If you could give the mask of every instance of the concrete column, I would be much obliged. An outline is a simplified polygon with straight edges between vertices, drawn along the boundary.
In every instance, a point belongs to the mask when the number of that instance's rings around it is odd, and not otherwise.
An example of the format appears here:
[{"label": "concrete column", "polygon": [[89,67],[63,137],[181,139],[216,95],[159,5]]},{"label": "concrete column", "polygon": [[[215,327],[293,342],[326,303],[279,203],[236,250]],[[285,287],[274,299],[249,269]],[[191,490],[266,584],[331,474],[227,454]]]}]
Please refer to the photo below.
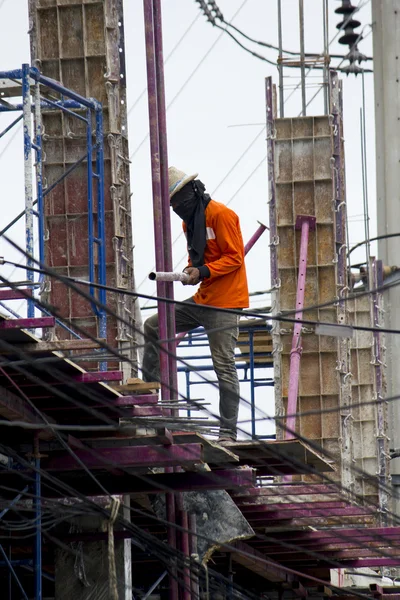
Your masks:
[{"label": "concrete column", "polygon": [[[377,185],[377,213],[378,235],[400,232],[400,0],[373,1],[372,4],[375,105]],[[387,387],[387,396],[400,395],[400,335],[386,335]],[[395,329],[400,329],[400,286],[388,290],[385,294],[386,326]],[[400,236],[379,242],[378,256],[387,265],[400,265]],[[400,402],[390,402],[389,406],[390,448],[400,448]],[[400,458],[391,461],[392,474],[400,474]],[[397,500],[396,512],[400,514],[400,504]]]},{"label": "concrete column", "polygon": [[[107,600],[111,598],[109,588],[109,554],[107,541],[75,542],[69,544],[72,551],[57,548],[55,554],[55,600]],[[132,600],[131,543],[130,539],[124,540],[115,540],[114,548],[117,582],[118,600]],[[72,531],[88,533],[104,532],[108,527],[101,515],[89,515],[79,517],[71,521]],[[129,507],[121,509],[125,519],[130,520]],[[129,496],[124,496],[124,505],[129,506]]]}]

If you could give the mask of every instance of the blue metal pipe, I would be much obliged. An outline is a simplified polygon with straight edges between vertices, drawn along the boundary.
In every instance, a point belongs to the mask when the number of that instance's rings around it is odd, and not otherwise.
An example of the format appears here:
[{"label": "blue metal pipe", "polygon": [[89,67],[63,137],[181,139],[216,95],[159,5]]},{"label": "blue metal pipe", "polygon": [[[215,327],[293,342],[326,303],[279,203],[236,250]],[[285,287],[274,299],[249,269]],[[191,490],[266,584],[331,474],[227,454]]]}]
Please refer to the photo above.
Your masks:
[{"label": "blue metal pipe", "polygon": [[23,114],[22,114],[16,119],[7,127],[0,133],[0,138],[1,138],[9,131],[22,119],[23,119]]},{"label": "blue metal pipe", "polygon": [[10,563],[13,566],[29,566],[33,565],[33,560],[31,559],[22,559],[10,560],[9,558],[9,563],[8,563],[4,561],[0,561],[0,567],[8,567]]},{"label": "blue metal pipe", "polygon": [[[66,88],[54,80],[45,76],[41,74],[39,70],[34,67],[30,67],[30,73],[31,77],[37,81],[77,102],[86,107],[90,109],[95,110],[98,108],[99,104],[96,100],[92,99],[88,99]],[[13,77],[18,79],[21,77]],[[1,77],[1,71],[0,73],[0,79]]]},{"label": "blue metal pipe", "polygon": [[[40,100],[40,88],[38,82],[35,86],[35,132],[36,166],[36,190],[38,209],[38,227],[39,249],[39,258],[41,263],[45,263],[45,239],[44,213],[43,190],[43,175],[42,152],[42,126]],[[40,274],[39,281],[42,282],[44,278],[44,274]]]},{"label": "blue metal pipe", "polygon": [[[98,175],[97,186],[97,214],[98,224],[97,238],[99,239],[98,256],[99,260],[98,269],[98,278],[101,285],[106,285],[106,244],[105,221],[104,175],[104,147],[103,116],[102,107],[99,103],[96,109],[96,171]],[[104,310],[101,308],[99,322],[99,336],[102,338],[107,338],[107,316]],[[107,300],[106,293],[106,289],[99,289],[99,302],[106,306]],[[106,370],[107,366],[106,363],[100,363],[100,370]]]},{"label": "blue metal pipe", "polygon": [[28,490],[28,487],[30,486],[26,486],[23,491],[18,494],[9,504],[7,507],[0,512],[0,519],[2,519],[5,514],[15,505]]},{"label": "blue metal pipe", "polygon": [[[88,209],[88,249],[89,271],[89,280],[91,283],[95,282],[94,248],[94,244],[93,240],[94,236],[93,227],[94,229],[93,218],[93,182],[92,173],[93,169],[92,160],[93,149],[92,142],[92,135],[91,112],[88,108],[87,113],[87,148],[87,187]],[[92,302],[92,308],[97,316],[99,313],[96,305]],[[90,295],[94,298],[95,294],[94,288],[90,286],[89,291]]]},{"label": "blue metal pipe", "polygon": [[0,551],[3,556],[4,560],[13,576],[25,600],[29,600],[27,595],[15,571],[4,550],[2,545],[0,545]]},{"label": "blue metal pipe", "polygon": [[[81,103],[72,100],[56,101],[51,101],[48,99],[41,99],[41,109],[48,109],[61,110],[67,112],[73,116],[77,118],[86,122],[85,118],[69,109],[79,109],[86,108],[81,105]],[[23,110],[23,104],[20,103],[16,104],[0,105],[0,112],[6,113],[9,112],[14,112]]]},{"label": "blue metal pipe", "polygon": [[[86,123],[88,123],[88,119],[79,114],[74,112],[65,106],[65,101],[61,103],[62,102],[55,102],[48,99],[42,101],[43,107],[45,108],[49,107],[53,107],[58,110],[61,110],[66,113]],[[76,108],[82,108],[82,107],[79,103],[75,103],[77,104]],[[90,109],[88,109],[88,110],[90,114]],[[89,117],[90,119],[90,115],[89,113]]]},{"label": "blue metal pipe", "polygon": [[[33,232],[33,217],[32,210],[33,204],[32,181],[32,134],[31,111],[30,81],[29,72],[30,68],[28,64],[24,64],[22,70],[22,86],[23,108],[24,142],[24,171],[25,193],[25,202],[26,212],[25,216],[26,222],[26,250],[27,254],[33,257],[34,253]],[[29,268],[33,266],[33,259],[27,257],[27,280],[33,284],[34,280],[34,272]],[[34,304],[32,300],[28,300],[28,318],[34,318]]]}]

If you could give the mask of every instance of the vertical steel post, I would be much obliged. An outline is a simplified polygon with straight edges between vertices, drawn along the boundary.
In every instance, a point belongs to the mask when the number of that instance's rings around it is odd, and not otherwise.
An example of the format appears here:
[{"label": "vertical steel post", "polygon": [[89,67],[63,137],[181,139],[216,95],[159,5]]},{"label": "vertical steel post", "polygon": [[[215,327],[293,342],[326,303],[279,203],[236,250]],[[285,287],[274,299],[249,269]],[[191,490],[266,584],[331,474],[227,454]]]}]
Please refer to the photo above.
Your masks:
[{"label": "vertical steel post", "polygon": [[[198,556],[197,537],[197,529],[196,514],[189,514],[189,525],[190,535],[189,539],[190,545],[190,555],[192,558]],[[191,591],[193,600],[199,600],[200,596],[199,583],[198,573],[192,567],[191,572]]]},{"label": "vertical steel post", "polygon": [[[106,242],[105,219],[104,173],[104,141],[103,118],[103,110],[101,105],[98,105],[95,111],[96,127],[96,169],[97,191],[97,233],[98,255],[98,280],[101,285],[106,285]],[[99,336],[103,338],[107,338],[107,313],[102,309],[100,309],[99,324]],[[102,304],[107,305],[106,289],[99,289],[99,299]],[[100,363],[100,370],[106,370],[106,363]]]},{"label": "vertical steel post", "polygon": [[283,0],[278,0],[278,40],[279,50],[278,61],[279,83],[279,102],[280,110],[279,112],[280,118],[284,118],[284,94],[283,71],[283,65],[282,61],[283,55],[282,44],[283,46],[282,25],[282,10],[281,1]]},{"label": "vertical steel post", "polygon": [[[35,84],[35,95],[34,99],[35,107],[35,133],[36,155],[36,183],[37,195],[38,217],[39,256],[39,259],[42,264],[45,263],[44,248],[44,215],[43,192],[43,166],[42,162],[43,158],[42,151],[42,123],[41,108],[40,85],[37,81]],[[43,276],[41,273],[39,280],[43,280]]]},{"label": "vertical steel post", "polygon": [[[164,68],[161,5],[160,0],[153,0],[154,38],[157,99],[159,146],[161,194],[164,258],[164,271],[173,271],[172,246],[170,216],[170,205],[168,175],[168,155],[167,136]],[[175,307],[171,302],[166,305],[167,321],[167,337],[170,341],[168,345],[169,353],[168,359],[169,363],[169,385],[177,395],[177,370],[175,353],[176,347],[174,340],[176,331],[175,326]],[[168,281],[165,286],[166,297],[173,300],[174,296],[173,283]],[[171,411],[177,416],[179,411]]]},{"label": "vertical steel post", "polygon": [[179,513],[181,527],[182,527],[180,535],[181,547],[184,562],[183,569],[183,584],[181,592],[182,600],[191,600],[191,588],[190,565],[189,527],[188,514],[184,509],[182,492],[177,495],[177,506]]},{"label": "vertical steel post", "polygon": [[[372,310],[374,330],[373,336],[374,340],[374,358],[375,384],[377,404],[377,433],[376,437],[377,449],[379,492],[378,491],[381,526],[387,526],[388,518],[389,499],[388,488],[388,477],[389,471],[388,467],[387,428],[387,409],[383,399],[385,394],[383,372],[383,353],[382,334],[378,331],[383,324],[382,293],[374,293],[372,299]],[[370,289],[377,289],[383,287],[383,270],[382,261],[374,259],[371,259],[370,272],[371,274]]]},{"label": "vertical steel post", "polygon": [[[169,203],[167,145],[166,136],[165,101],[163,70],[161,15],[160,4],[149,0],[143,0],[144,10],[147,78],[152,174],[154,229],[154,235],[156,251],[156,270],[168,270],[165,263],[169,263],[172,271],[172,261],[169,216]],[[176,363],[170,359],[166,350],[175,353],[175,343],[160,342],[160,363],[161,397],[170,399],[170,388],[177,389]],[[158,302],[159,340],[168,340],[170,330],[175,331],[174,316],[173,308],[168,314],[168,307],[166,303]],[[176,522],[176,513],[175,498],[173,494],[166,494],[167,519],[171,524],[168,528],[168,542],[172,550],[177,548],[176,530],[174,526]],[[171,600],[177,600],[179,595],[176,568],[169,577],[169,596]],[[166,283],[157,281],[157,296],[173,298],[172,284],[169,288]],[[168,232],[165,231],[168,224]]]},{"label": "vertical steel post", "polygon": [[[31,108],[30,81],[30,68],[28,64],[22,64],[22,87],[23,109],[24,148],[24,173],[25,195],[25,210],[26,238],[26,252],[33,258],[34,252],[33,229],[33,196],[32,173],[32,131]],[[33,286],[34,280],[34,273],[31,269],[34,265],[32,258],[27,258],[26,264],[27,266],[27,279]],[[28,300],[28,318],[34,318],[34,304],[32,300]]]},{"label": "vertical steel post", "polygon": [[[91,110],[87,109],[86,113],[87,123],[86,128],[87,160],[87,191],[88,213],[88,248],[89,270],[89,281],[94,284],[95,281],[94,250],[94,234],[93,211],[93,168],[92,157],[93,153],[92,138],[92,119]],[[91,296],[94,297],[95,292],[93,287],[90,285],[89,290]],[[96,314],[97,312],[97,308],[95,304],[91,304]]]},{"label": "vertical steel post", "polygon": [[300,37],[300,52],[301,74],[301,85],[302,107],[302,116],[306,116],[306,93],[305,70],[305,58],[304,35],[304,0],[299,0],[299,15]]},{"label": "vertical steel post", "polygon": [[[160,163],[160,154],[158,128],[157,83],[155,64],[155,53],[153,7],[152,0],[143,0],[144,10],[146,55],[148,99],[152,177],[154,231],[156,271],[164,271],[165,262],[163,236],[163,217]],[[158,302],[159,331],[160,347],[160,364],[161,398],[169,398],[169,362],[167,354],[168,344],[161,341],[168,339],[167,328],[167,308],[165,302]],[[166,298],[166,282],[157,281],[157,296]]]},{"label": "vertical steel post", "polygon": [[254,370],[254,331],[249,328],[249,338],[250,372],[250,380],[251,384],[250,388],[251,396],[251,430],[252,438],[255,439],[256,433],[255,408],[255,394],[254,379],[255,375]]},{"label": "vertical steel post", "polygon": [[299,215],[296,221],[296,228],[301,230],[300,252],[299,261],[297,291],[296,295],[295,320],[290,358],[289,383],[287,411],[288,417],[286,423],[287,429],[285,435],[285,439],[293,439],[296,422],[296,418],[294,415],[297,409],[297,403],[300,369],[300,363],[302,351],[301,342],[301,332],[306,282],[307,262],[309,231],[315,229],[315,217]]}]

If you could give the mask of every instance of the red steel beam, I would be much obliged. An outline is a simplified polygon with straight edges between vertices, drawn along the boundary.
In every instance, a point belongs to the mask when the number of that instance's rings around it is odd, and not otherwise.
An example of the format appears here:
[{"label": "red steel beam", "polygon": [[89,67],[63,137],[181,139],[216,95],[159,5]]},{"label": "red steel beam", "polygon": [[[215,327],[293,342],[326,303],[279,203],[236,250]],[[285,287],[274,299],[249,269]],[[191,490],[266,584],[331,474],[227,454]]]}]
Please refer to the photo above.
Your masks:
[{"label": "red steel beam", "polygon": [[[202,463],[203,457],[203,448],[201,444],[193,444],[162,446],[140,446],[113,448],[100,448],[92,451],[88,450],[77,450],[75,453],[82,462],[90,469],[103,469],[109,466],[116,467],[141,467],[174,466],[186,464]],[[56,470],[60,471],[81,470],[82,468],[73,457],[68,454],[64,453],[55,453],[48,458],[43,460],[42,467],[47,470]]]},{"label": "red steel beam", "polygon": [[20,290],[6,289],[0,289],[0,301],[19,299],[25,300],[27,296],[32,296],[32,290],[29,288],[21,288]]},{"label": "red steel beam", "polygon": [[251,509],[248,511],[241,510],[248,520],[252,521],[271,521],[284,520],[318,518],[318,517],[330,519],[331,517],[344,516],[369,515],[371,514],[371,510],[364,507],[347,506],[344,508],[330,509],[328,513],[321,509],[299,510],[288,510],[266,511],[259,513],[255,512]]},{"label": "red steel beam", "polygon": [[[125,474],[123,476],[110,474],[104,475],[97,474],[97,478],[111,494],[126,494],[163,493],[167,490],[172,489],[176,492],[215,490],[226,490],[254,485],[254,473],[252,469],[225,469],[213,471],[194,471],[152,474],[138,476]],[[74,488],[83,494],[89,496],[95,496],[101,493],[98,485],[90,478],[81,478],[73,483]],[[47,498],[65,497],[65,491],[51,487],[43,486],[43,495]],[[70,479],[65,478],[64,480],[68,483]]]},{"label": "red steel beam", "polygon": [[47,327],[54,327],[56,321],[54,317],[40,317],[36,318],[32,318],[10,319],[0,321],[0,329],[29,329]]},{"label": "red steel beam", "polygon": [[293,510],[316,509],[331,509],[344,508],[349,505],[344,501],[320,502],[308,502],[282,503],[266,504],[254,503],[254,500],[249,502],[243,500],[236,503],[242,512],[264,512],[280,510]]},{"label": "red steel beam", "polygon": [[334,485],[316,484],[309,484],[307,485],[281,485],[275,486],[257,487],[247,490],[245,494],[238,493],[233,496],[235,498],[246,498],[249,496],[268,496],[311,495],[317,494],[321,495],[334,493],[339,494],[340,491],[338,487]]},{"label": "red steel beam", "polygon": [[339,536],[342,541],[344,537],[353,540],[360,538],[364,541],[370,540],[373,541],[379,536],[383,539],[390,537],[400,537],[400,527],[364,528],[358,528],[354,528],[335,530],[334,528],[318,531],[304,531],[284,532],[277,534],[271,534],[270,537],[274,537],[278,544],[280,540],[287,540],[291,542],[294,540],[298,540],[302,543],[306,541],[312,541],[321,540],[328,543],[338,541]]},{"label": "red steel beam", "polygon": [[119,381],[123,379],[123,371],[102,371],[96,372],[87,372],[78,374],[73,376],[74,381],[82,383],[95,383],[105,381]]}]

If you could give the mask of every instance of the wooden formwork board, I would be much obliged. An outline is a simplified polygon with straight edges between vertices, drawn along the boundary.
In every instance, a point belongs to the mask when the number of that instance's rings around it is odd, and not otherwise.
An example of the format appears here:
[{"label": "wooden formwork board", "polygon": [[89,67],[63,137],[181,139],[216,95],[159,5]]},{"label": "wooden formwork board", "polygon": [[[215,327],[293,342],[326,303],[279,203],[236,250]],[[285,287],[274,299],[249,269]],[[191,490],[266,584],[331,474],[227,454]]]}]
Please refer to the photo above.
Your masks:
[{"label": "wooden formwork board", "polygon": [[[309,234],[305,296],[303,319],[321,322],[372,326],[374,322],[370,297],[361,298],[352,303],[337,302],[338,297],[346,299],[348,279],[346,260],[346,210],[343,133],[339,96],[336,88],[331,95],[331,116],[271,119],[272,109],[267,113],[269,154],[271,250],[271,265],[274,313],[294,310],[296,298],[300,236],[295,227],[297,215],[308,215],[316,218],[316,227]],[[374,374],[373,334],[359,331],[352,340],[316,335],[314,326],[305,324],[302,333],[302,347],[297,412],[302,413],[296,420],[297,433],[318,446],[334,460],[337,470],[332,476],[338,478],[345,487],[376,503],[379,495],[377,474],[379,470],[378,444],[377,409],[374,405],[353,410],[352,405],[373,399],[376,395],[376,378]],[[283,322],[275,325],[272,332],[274,363],[276,409],[277,415],[286,416],[293,328],[291,324]],[[278,437],[285,437],[284,428],[278,428]]]},{"label": "wooden formwork board", "polygon": [[[125,55],[122,0],[87,1],[41,0],[29,0],[31,51],[32,64],[38,64],[43,74],[85,97],[93,98],[102,103],[104,127],[104,174],[107,283],[128,290],[134,289],[132,250],[132,233],[129,178],[129,155],[127,131]],[[46,263],[61,275],[88,278],[88,204],[87,161],[85,160],[45,197],[45,257]],[[43,111],[44,149],[43,177],[47,186],[51,186],[77,161],[87,154],[86,124],[65,111]],[[99,335],[97,319],[90,304],[69,288],[53,279],[46,299],[60,311],[61,315],[95,335]],[[121,350],[130,357],[132,366],[136,364],[136,355],[132,349],[135,339],[135,323],[132,297],[108,293],[107,301],[108,306],[132,325],[128,327],[114,317],[108,317],[107,340],[112,346],[118,340]],[[94,229],[97,227],[97,211],[93,208]],[[57,335],[63,339],[68,334],[60,328]],[[137,375],[135,366],[125,376]],[[124,345],[131,348],[124,352]]]}]

